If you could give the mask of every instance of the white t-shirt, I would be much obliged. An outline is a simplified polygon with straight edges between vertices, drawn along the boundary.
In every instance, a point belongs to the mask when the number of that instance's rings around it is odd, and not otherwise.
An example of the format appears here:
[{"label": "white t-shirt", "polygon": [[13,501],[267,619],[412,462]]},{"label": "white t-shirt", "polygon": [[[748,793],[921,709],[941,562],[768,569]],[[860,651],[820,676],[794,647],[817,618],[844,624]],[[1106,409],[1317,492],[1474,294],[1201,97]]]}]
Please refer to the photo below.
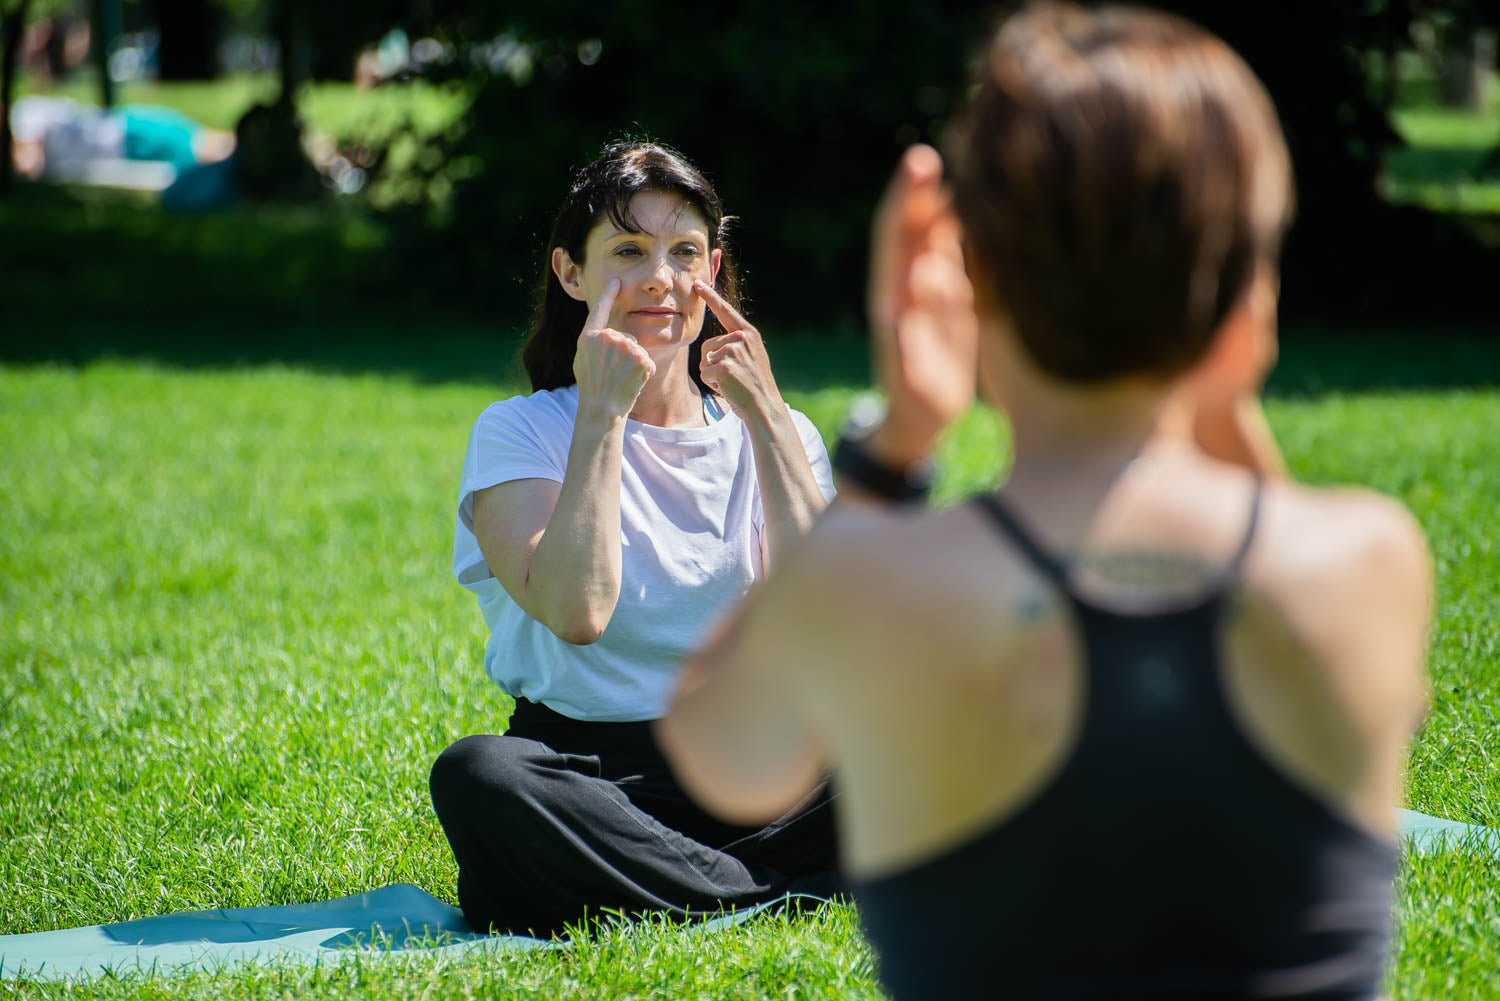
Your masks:
[{"label": "white t-shirt", "polygon": [[65,179],[83,175],[89,164],[100,160],[119,159],[125,157],[125,121],[122,116],[66,99],[29,97],[20,101],[18,139],[41,141],[43,148],[45,171],[49,177]]},{"label": "white t-shirt", "polygon": [[[661,428],[627,419],[622,451],[621,496],[622,586],[608,626],[597,642],[584,646],[570,645],[521,609],[489,571],[472,530],[473,492],[504,482],[529,477],[563,482],[579,401],[576,385],[495,402],[480,415],[471,432],[461,480],[454,550],[454,574],[476,596],[491,634],[485,653],[485,672],[509,694],[539,702],[572,718],[600,721],[640,721],[664,714],[681,661],[699,645],[709,624],[744,594],[762,571],[761,545],[764,517],[751,440],[742,421],[731,412],[702,428]],[[834,495],[830,462],[818,431],[802,413],[790,411],[817,481],[827,499]]]}]

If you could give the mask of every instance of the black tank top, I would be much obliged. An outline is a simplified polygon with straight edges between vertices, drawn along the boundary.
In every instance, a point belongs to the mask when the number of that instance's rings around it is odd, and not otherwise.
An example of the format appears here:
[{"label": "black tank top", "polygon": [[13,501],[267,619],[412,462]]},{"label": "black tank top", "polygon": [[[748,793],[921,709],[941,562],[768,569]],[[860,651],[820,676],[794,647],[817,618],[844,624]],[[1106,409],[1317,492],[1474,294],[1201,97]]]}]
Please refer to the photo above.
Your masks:
[{"label": "black tank top", "polygon": [[1040,999],[1370,999],[1377,995],[1388,950],[1396,848],[1345,820],[1270,763],[1247,740],[1222,690],[1219,638],[1226,599],[1253,535],[1260,495],[1257,483],[1249,527],[1231,564],[1206,597],[1186,608],[1150,614],[1126,614],[1100,607],[1073,591],[1066,568],[1035,543],[998,498],[978,499],[999,528],[1066,597],[1083,635],[1087,703],[1077,740],[1053,782],[995,827],[930,862],[853,886],[866,931],[880,958],[881,977],[895,1000],[992,998]]}]

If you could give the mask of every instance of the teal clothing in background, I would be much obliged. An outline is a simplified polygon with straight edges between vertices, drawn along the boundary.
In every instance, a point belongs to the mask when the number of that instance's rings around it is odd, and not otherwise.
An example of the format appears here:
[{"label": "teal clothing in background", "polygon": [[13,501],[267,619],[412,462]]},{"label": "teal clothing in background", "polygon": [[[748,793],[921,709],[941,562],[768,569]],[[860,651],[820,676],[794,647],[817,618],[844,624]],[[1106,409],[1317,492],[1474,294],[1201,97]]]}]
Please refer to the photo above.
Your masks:
[{"label": "teal clothing in background", "polygon": [[196,164],[193,148],[193,138],[203,127],[196,121],[172,109],[149,105],[123,105],[111,112],[124,122],[124,157],[133,160],[149,160],[170,162],[181,172]]},{"label": "teal clothing in background", "polygon": [[176,180],[161,192],[160,200],[163,208],[175,212],[211,211],[229,207],[239,202],[242,194],[237,175],[237,155],[232,155],[227,159],[217,162],[180,168]]}]

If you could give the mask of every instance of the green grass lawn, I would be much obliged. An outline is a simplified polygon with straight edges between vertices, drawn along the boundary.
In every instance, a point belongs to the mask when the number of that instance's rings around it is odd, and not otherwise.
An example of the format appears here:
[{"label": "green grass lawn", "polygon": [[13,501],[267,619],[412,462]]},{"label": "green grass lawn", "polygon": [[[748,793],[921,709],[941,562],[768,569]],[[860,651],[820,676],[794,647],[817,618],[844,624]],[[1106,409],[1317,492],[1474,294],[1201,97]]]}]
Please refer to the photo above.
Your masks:
[{"label": "green grass lawn", "polygon": [[[0,757],[0,934],[106,922],[189,909],[303,902],[409,881],[453,902],[455,868],[426,796],[426,772],[434,756],[456,736],[501,728],[510,704],[482,673],[483,623],[448,571],[457,475],[470,422],[488,402],[516,388],[469,381],[279,367],[187,368],[106,359],[81,366],[7,364],[0,373],[0,736],[9,753]],[[1494,512],[1500,508],[1500,402],[1495,351],[1421,346],[1426,388],[1309,392],[1303,376],[1332,342],[1313,339],[1284,353],[1291,391],[1272,400],[1269,413],[1297,475],[1314,482],[1363,482],[1401,497],[1426,525],[1439,568],[1439,620],[1432,644],[1433,710],[1412,755],[1411,805],[1456,819],[1500,826],[1500,648],[1500,592]],[[0,996],[306,998],[645,998],[880,997],[854,912],[830,906],[809,917],[767,919],[709,938],[662,926],[604,932],[572,951],[491,959],[414,955],[311,969],[281,965],[161,978],[108,979],[79,987],[4,984]],[[1462,851],[1414,861],[1403,869],[1393,998],[1500,997],[1500,864]],[[864,359],[846,342],[814,352],[791,342],[774,349],[792,400],[830,436],[864,374]],[[1006,445],[1002,422],[977,410],[945,442],[942,497],[948,501],[997,477]],[[1445,359],[1455,387],[1435,389]]]},{"label": "green grass lawn", "polygon": [[[0,757],[0,935],[193,909],[304,902],[410,881],[452,902],[455,869],[425,793],[428,764],[456,736],[502,727],[510,703],[483,677],[481,616],[448,571],[457,476],[469,424],[486,403],[510,392],[512,340],[477,320],[440,316],[384,260],[385,231],[349,206],[294,207],[172,218],[113,197],[33,189],[0,207],[7,285],[0,331],[0,735],[11,753]],[[1494,541],[1500,482],[1500,341],[1373,333],[1341,337],[1292,333],[1272,383],[1271,419],[1297,474],[1308,481],[1366,483],[1405,500],[1427,527],[1439,568],[1440,604],[1431,657],[1433,710],[1411,757],[1410,805],[1456,819],[1500,826],[1500,565]],[[707,939],[660,926],[602,933],[573,951],[484,960],[417,955],[310,970],[288,966],[56,987],[0,983],[5,996],[306,998],[371,997],[645,998],[880,997],[854,912],[832,906],[798,919],[773,918]],[[1417,860],[1402,870],[1393,998],[1500,998],[1500,864],[1461,851]],[[1391,155],[1392,197],[1446,207],[1500,135],[1500,118],[1406,108],[1395,117],[1410,146]],[[454,94],[421,87],[359,92],[344,84],[307,88],[299,103],[313,126],[348,139],[387,135],[409,120],[435,128],[457,112]],[[863,342],[853,337],[773,340],[781,384],[829,438],[866,375]],[[994,483],[1007,446],[1003,421],[976,409],[943,444],[940,503]],[[207,85],[129,85],[120,99],[167,103],[221,128],[276,89],[270,79],[240,78]]]},{"label": "green grass lawn", "polygon": [[[428,134],[445,129],[467,106],[462,93],[418,79],[397,86],[363,89],[347,82],[308,82],[298,90],[297,105],[308,127],[346,138],[377,138],[388,134],[401,123],[410,119]],[[208,127],[231,130],[238,119],[253,104],[275,101],[280,89],[275,74],[229,76],[214,81],[186,82],[131,81],[118,85],[115,99],[118,104],[154,104],[176,109]],[[73,79],[56,83],[42,83],[22,76],[17,93],[58,95],[96,106],[100,101],[98,84],[84,73]]]},{"label": "green grass lawn", "polygon": [[1427,209],[1477,215],[1500,215],[1500,75],[1492,81],[1492,98],[1488,110],[1449,108],[1430,103],[1436,95],[1428,88],[1413,88],[1423,103],[1405,103],[1391,113],[1391,123],[1406,144],[1387,153],[1380,193],[1390,201],[1417,205]]}]

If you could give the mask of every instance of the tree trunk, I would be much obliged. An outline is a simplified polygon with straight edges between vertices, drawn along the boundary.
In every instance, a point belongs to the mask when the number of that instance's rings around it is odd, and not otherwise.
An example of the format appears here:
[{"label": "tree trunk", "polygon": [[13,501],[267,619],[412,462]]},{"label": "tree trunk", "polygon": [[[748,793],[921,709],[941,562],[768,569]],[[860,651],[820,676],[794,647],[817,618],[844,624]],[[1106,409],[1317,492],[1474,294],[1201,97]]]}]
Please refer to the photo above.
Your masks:
[{"label": "tree trunk", "polygon": [[21,41],[31,0],[16,0],[13,6],[7,5],[0,16],[0,195],[8,194],[13,184],[14,167],[13,154],[13,139],[10,121],[10,110]]},{"label": "tree trunk", "polygon": [[207,0],[152,0],[150,7],[159,31],[158,74],[161,80],[209,80],[218,77],[218,52],[221,36],[222,20],[220,10]]},{"label": "tree trunk", "polygon": [[1383,23],[1383,44],[1381,48],[1383,77],[1381,84],[1381,106],[1387,114],[1397,106],[1400,95],[1399,57],[1402,47],[1409,43],[1410,14],[1409,9],[1403,5],[1393,3],[1385,11]]},{"label": "tree trunk", "polygon": [[49,80],[58,80],[66,73],[65,56],[65,43],[72,19],[64,14],[51,18],[51,26],[45,46],[44,52]]},{"label": "tree trunk", "polygon": [[1439,80],[1441,99],[1444,105],[1482,111],[1488,108],[1490,93],[1490,78],[1495,68],[1496,55],[1494,34],[1478,31],[1468,37],[1455,40],[1440,53]]},{"label": "tree trunk", "polygon": [[115,85],[109,70],[109,62],[111,51],[119,34],[121,23],[120,0],[92,0],[91,7],[93,16],[90,57],[94,63],[100,88],[100,105],[107,110],[115,105]]},{"label": "tree trunk", "polygon": [[1497,36],[1495,32],[1481,29],[1475,35],[1473,48],[1474,56],[1471,68],[1471,106],[1476,110],[1482,112],[1488,111],[1491,105],[1493,90],[1491,82],[1496,69],[1497,45]]},{"label": "tree trunk", "polygon": [[301,33],[295,6],[295,0],[277,0],[273,3],[272,30],[278,46],[280,93],[277,103],[293,103],[301,76]]}]

